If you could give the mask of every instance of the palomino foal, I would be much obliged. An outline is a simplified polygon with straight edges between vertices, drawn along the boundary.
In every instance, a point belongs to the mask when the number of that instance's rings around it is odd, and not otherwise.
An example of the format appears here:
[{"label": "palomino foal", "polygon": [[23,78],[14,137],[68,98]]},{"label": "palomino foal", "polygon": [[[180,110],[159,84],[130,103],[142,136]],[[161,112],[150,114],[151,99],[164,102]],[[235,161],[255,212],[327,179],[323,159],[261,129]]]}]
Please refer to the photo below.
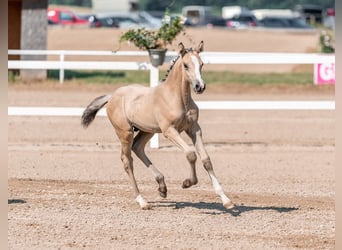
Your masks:
[{"label": "palomino foal", "polygon": [[[215,192],[222,200],[224,207],[229,209],[234,207],[233,203],[225,194],[214,172],[211,161],[203,145],[201,128],[198,123],[198,108],[191,96],[191,86],[196,94],[202,94],[206,87],[201,75],[201,71],[203,63],[199,55],[203,50],[203,40],[196,49],[185,49],[182,43],[178,44],[179,54],[172,64],[169,73],[164,81],[154,88],[145,87],[140,85],[131,85],[119,88],[111,95],[106,95],[98,97],[89,104],[82,115],[82,124],[85,128],[93,121],[97,113],[105,104],[108,117],[111,122],[122,145],[121,154],[121,158],[124,168],[128,175],[134,191],[135,199],[142,209],[150,209],[151,205],[146,202],[139,190],[133,172],[133,160],[131,154],[132,149],[137,156],[152,172],[159,185],[159,195],[164,198],[167,196],[167,188],[165,183],[163,174],[155,167],[146,155],[144,149],[146,144],[155,133],[161,133],[168,139],[184,151],[191,168],[190,175],[182,184],[182,188],[188,188],[198,183],[195,165],[197,158],[197,152],[203,164],[211,179]],[[188,145],[179,134],[184,131],[190,137],[195,147]]]}]

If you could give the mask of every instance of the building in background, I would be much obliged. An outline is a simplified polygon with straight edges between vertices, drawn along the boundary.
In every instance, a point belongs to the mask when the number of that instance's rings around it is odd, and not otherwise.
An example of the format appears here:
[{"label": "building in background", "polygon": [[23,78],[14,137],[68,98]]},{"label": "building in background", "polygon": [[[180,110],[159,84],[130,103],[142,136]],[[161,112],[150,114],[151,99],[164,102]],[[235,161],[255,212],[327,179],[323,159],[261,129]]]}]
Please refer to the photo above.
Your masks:
[{"label": "building in background", "polygon": [[323,9],[323,7],[319,5],[307,4],[303,4],[301,5],[296,5],[294,9],[296,11],[306,20],[306,22],[312,25],[317,24],[322,24],[323,20],[324,7]]},{"label": "building in background", "polygon": [[[47,12],[48,0],[8,0],[8,49],[35,50],[46,50],[47,46],[47,29],[48,25],[47,18]],[[20,70],[20,76],[23,80],[42,79],[46,79],[47,75],[47,70]],[[34,56],[26,55],[20,56],[9,56],[8,60],[32,60],[36,59],[43,60],[47,59],[45,55],[36,55]]]},{"label": "building in background", "polygon": [[122,12],[137,11],[139,8],[139,1],[137,0],[114,0],[116,1],[110,0],[92,0],[92,9],[94,13],[116,12]]}]

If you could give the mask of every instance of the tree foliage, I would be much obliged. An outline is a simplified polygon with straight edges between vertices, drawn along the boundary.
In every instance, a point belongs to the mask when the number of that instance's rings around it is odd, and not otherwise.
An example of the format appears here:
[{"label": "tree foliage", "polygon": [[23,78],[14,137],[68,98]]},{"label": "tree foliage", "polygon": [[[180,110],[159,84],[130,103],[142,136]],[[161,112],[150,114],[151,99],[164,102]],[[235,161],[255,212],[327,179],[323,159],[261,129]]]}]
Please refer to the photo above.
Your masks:
[{"label": "tree foliage", "polygon": [[[140,0],[139,2],[141,10],[156,11],[164,11],[168,8],[171,12],[181,12],[182,7],[188,5],[203,5],[212,6],[213,9],[220,10],[224,6],[232,6],[236,5],[246,7],[250,9],[271,8],[285,8],[292,9],[298,4],[316,4],[321,6],[324,8],[330,8],[335,6],[335,0],[281,0],[283,1],[275,0],[210,0],[175,0],[171,1],[159,0]],[[48,4],[69,5],[91,7],[92,5],[92,0],[48,0]]]},{"label": "tree foliage", "polygon": [[276,0],[223,0],[179,0],[175,1],[155,0],[140,0],[140,5],[142,9],[147,10],[160,11],[164,11],[168,7],[172,11],[176,12],[180,12],[183,6],[190,5],[206,5],[211,6],[215,9],[220,9],[224,6],[232,6],[236,5],[246,7],[250,9],[271,8],[283,8],[292,9],[298,4],[316,4],[321,6],[324,8],[330,8],[335,6],[335,0],[284,0],[280,1]]},{"label": "tree foliage", "polygon": [[48,0],[48,4],[63,5],[79,6],[86,7],[92,7],[92,0]]}]

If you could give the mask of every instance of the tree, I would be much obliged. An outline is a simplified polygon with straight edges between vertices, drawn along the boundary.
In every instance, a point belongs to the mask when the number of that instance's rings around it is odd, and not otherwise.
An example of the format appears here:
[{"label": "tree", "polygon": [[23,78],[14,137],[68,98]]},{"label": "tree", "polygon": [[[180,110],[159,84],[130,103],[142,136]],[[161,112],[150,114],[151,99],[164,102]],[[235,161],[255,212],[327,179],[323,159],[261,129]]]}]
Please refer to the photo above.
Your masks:
[{"label": "tree", "polygon": [[189,5],[206,5],[221,9],[224,6],[231,6],[236,5],[246,7],[250,9],[271,8],[289,9],[293,9],[297,4],[316,4],[321,6],[324,8],[330,8],[335,6],[335,0],[286,0],[280,1],[272,0],[274,1],[266,0],[211,0],[179,0],[171,2],[160,0],[140,0],[140,5],[142,9],[147,10],[153,10],[164,11],[169,6],[170,11],[177,12],[181,12],[182,7]]}]

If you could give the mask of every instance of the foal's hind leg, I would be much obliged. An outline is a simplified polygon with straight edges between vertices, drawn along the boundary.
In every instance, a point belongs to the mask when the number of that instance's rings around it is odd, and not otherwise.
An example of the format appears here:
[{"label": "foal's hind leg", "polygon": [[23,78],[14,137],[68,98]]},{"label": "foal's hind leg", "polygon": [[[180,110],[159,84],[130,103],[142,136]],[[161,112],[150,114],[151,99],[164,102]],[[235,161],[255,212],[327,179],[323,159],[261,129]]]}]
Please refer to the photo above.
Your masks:
[{"label": "foal's hind leg", "polygon": [[163,174],[155,167],[146,155],[145,152],[145,146],[148,141],[152,138],[153,134],[144,132],[143,131],[139,131],[137,135],[134,138],[132,149],[138,157],[145,165],[147,167],[151,170],[155,178],[159,185],[159,189],[158,190],[161,197],[166,198],[167,196],[167,188],[165,183]]},{"label": "foal's hind leg", "polygon": [[126,130],[118,129],[117,127],[116,131],[120,141],[121,141],[122,146],[121,155],[121,159],[123,163],[124,167],[125,170],[128,175],[133,188],[134,193],[136,198],[135,199],[142,209],[150,209],[151,207],[144,199],[140,193],[134,176],[133,169],[133,159],[131,155],[131,149],[133,141],[133,132],[130,128],[130,130]]},{"label": "foal's hind leg", "polygon": [[214,172],[213,168],[212,163],[204,147],[202,139],[202,134],[201,129],[198,123],[196,122],[186,131],[187,133],[191,138],[202,161],[204,167],[208,173],[209,175],[216,194],[219,195],[223,203],[224,207],[228,208],[229,209],[233,208],[234,206],[233,202],[226,196]]}]

